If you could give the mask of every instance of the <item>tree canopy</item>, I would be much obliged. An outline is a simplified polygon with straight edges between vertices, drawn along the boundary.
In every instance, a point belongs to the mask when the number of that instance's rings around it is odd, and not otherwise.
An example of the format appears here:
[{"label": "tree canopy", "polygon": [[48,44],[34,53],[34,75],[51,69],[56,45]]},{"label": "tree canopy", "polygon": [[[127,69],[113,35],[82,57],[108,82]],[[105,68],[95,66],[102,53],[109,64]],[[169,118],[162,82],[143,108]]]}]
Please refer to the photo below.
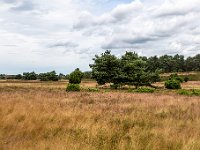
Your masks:
[{"label": "tree canopy", "polygon": [[92,70],[92,74],[93,78],[97,81],[98,84],[112,83],[117,85],[121,85],[125,84],[129,85],[133,85],[137,88],[139,86],[147,85],[149,86],[153,83],[158,79],[159,79],[159,75],[157,71],[156,70],[154,71],[148,70],[148,67],[147,62],[144,58],[140,57],[135,53],[131,52],[126,52],[121,58],[117,58],[114,54],[113,56],[110,51],[106,51],[105,53],[101,54],[101,56],[96,55],[94,59],[94,63],[89,65],[90,66]]}]

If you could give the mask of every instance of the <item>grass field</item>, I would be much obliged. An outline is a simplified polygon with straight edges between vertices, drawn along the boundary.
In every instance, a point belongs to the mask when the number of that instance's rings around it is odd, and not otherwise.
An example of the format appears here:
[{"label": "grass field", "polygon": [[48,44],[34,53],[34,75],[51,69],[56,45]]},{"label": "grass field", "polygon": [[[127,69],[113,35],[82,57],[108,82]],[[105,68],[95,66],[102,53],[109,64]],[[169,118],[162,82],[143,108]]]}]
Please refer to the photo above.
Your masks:
[{"label": "grass field", "polygon": [[[200,150],[200,97],[196,96],[183,96],[179,95],[174,92],[158,92],[147,94],[130,93],[122,91],[108,91],[103,89],[99,92],[65,92],[66,82],[33,82],[11,81],[0,81],[0,150],[30,150],[34,149],[41,150],[102,150],[107,149],[132,150]],[[200,81],[183,83],[183,88],[187,89],[191,89],[195,88],[200,89]],[[82,83],[82,87],[95,87],[96,83],[87,81]],[[163,83],[159,83],[158,86],[163,86]]]}]

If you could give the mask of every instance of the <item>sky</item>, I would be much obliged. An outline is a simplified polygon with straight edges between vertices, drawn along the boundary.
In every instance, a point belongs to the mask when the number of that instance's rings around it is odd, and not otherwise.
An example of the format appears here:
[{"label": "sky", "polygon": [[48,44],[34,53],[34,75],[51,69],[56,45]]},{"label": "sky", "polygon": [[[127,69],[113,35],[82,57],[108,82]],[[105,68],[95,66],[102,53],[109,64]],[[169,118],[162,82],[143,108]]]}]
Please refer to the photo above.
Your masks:
[{"label": "sky", "polygon": [[83,71],[90,70],[89,66],[95,54],[100,54],[107,50],[111,50],[113,54],[119,56],[123,54],[127,51],[134,51],[141,55],[148,56],[170,54],[168,55],[181,54],[187,56],[193,56],[200,53],[200,0],[0,0],[0,73],[9,74],[16,74],[30,71],[34,71],[38,73],[55,70],[59,73],[69,73],[78,67]]}]

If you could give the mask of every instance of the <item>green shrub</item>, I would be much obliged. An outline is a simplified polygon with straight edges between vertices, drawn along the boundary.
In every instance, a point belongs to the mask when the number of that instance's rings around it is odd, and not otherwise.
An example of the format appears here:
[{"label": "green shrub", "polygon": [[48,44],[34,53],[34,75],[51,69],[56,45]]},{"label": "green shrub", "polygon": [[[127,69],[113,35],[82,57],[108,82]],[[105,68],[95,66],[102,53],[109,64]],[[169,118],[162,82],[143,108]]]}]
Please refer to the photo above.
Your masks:
[{"label": "green shrub", "polygon": [[192,95],[199,96],[200,96],[200,90],[194,89],[192,91]]},{"label": "green shrub", "polygon": [[169,78],[169,80],[176,80],[180,82],[180,83],[184,83],[182,82],[184,81],[182,77],[178,76],[178,74],[171,74]]},{"label": "green shrub", "polygon": [[79,70],[79,68],[78,68],[76,69],[74,69],[76,70],[72,72],[69,76],[69,83],[74,84],[80,84],[84,74]]},{"label": "green shrub", "polygon": [[188,82],[189,81],[189,77],[187,76],[185,76],[184,79],[185,82]]},{"label": "green shrub", "polygon": [[69,83],[67,87],[66,91],[80,91],[81,89],[79,84],[73,84]]},{"label": "green shrub", "polygon": [[99,92],[99,89],[95,88],[88,88],[87,90],[90,92]]},{"label": "green shrub", "polygon": [[133,90],[134,92],[141,93],[154,93],[155,91],[155,89],[153,88],[143,87],[141,87],[135,90]]},{"label": "green shrub", "polygon": [[175,79],[172,79],[165,82],[165,88],[170,89],[181,89],[181,86],[180,81],[179,81]]}]

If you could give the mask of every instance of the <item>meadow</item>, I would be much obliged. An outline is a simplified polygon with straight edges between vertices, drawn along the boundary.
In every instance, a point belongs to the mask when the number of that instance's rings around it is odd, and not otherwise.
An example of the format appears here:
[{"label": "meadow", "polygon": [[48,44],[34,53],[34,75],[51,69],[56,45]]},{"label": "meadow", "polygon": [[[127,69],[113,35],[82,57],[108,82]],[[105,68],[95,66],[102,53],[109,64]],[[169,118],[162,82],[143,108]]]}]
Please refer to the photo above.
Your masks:
[{"label": "meadow", "polygon": [[[119,90],[102,89],[98,92],[90,92],[86,91],[76,92],[65,92],[67,81],[52,82],[28,81],[0,81],[0,150],[31,150],[35,149],[40,150],[107,150],[200,150],[200,96],[190,96],[178,95],[175,91],[165,90],[159,90],[154,93],[136,93]],[[191,81],[181,85],[185,89],[200,89],[200,81]],[[90,87],[95,87],[96,83],[92,81],[83,81],[81,85],[83,88]],[[162,88],[163,83],[156,84]]]}]

